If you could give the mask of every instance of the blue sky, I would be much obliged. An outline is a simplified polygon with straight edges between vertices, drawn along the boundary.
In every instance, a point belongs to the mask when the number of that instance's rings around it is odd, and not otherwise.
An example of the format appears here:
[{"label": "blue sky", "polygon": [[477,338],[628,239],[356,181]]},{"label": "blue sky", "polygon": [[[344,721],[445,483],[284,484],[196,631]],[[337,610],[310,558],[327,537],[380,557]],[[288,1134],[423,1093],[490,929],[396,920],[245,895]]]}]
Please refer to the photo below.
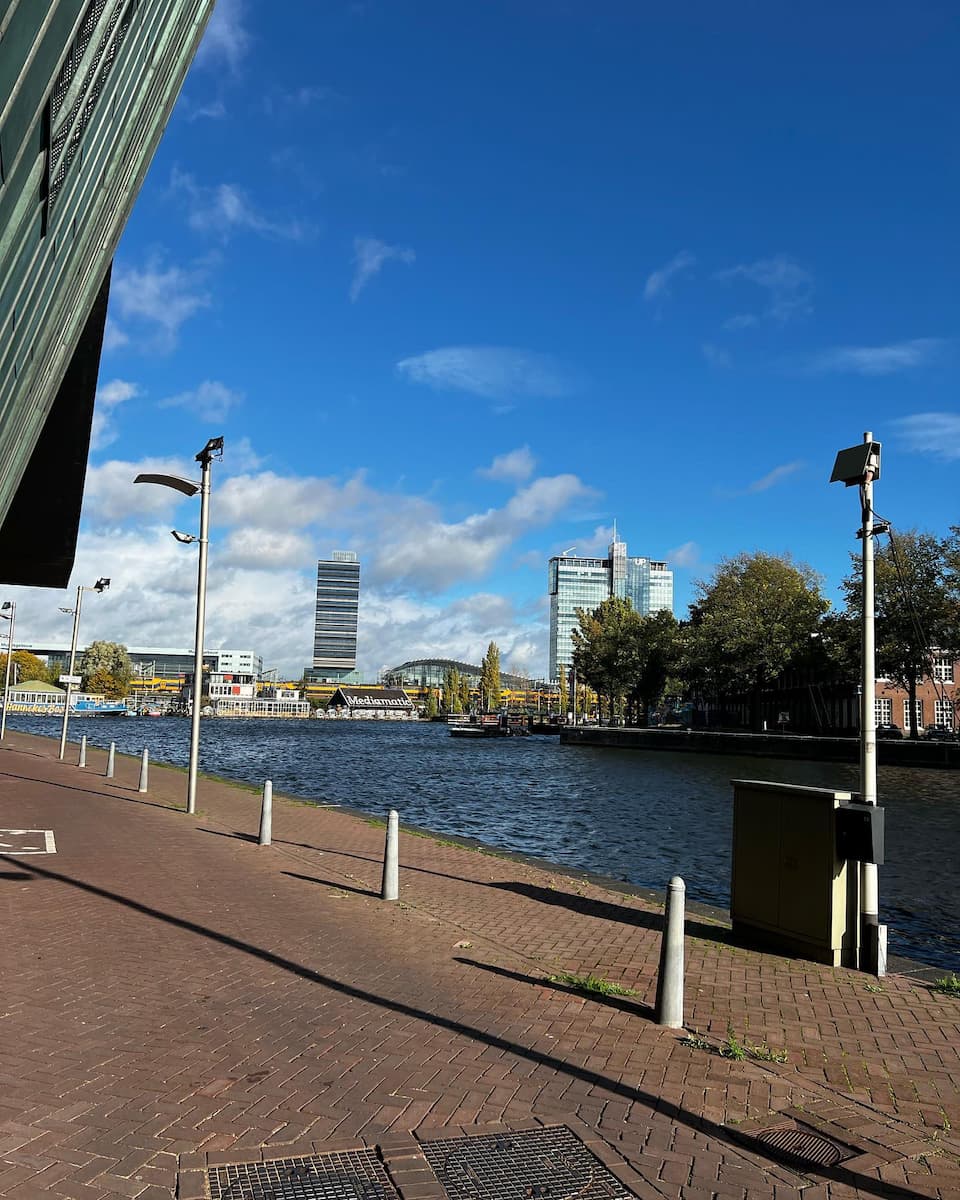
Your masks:
[{"label": "blue sky", "polygon": [[[118,251],[74,586],[109,574],[112,591],[85,604],[82,638],[109,637],[138,646],[191,646],[196,560],[168,531],[196,526],[196,504],[130,481],[139,470],[158,466],[185,474],[208,436],[225,436],[224,460],[214,468],[207,647],[253,648],[288,675],[310,662],[316,558],[354,548],[363,562],[359,655],[364,672],[434,653],[477,661],[492,637],[506,665],[539,675],[547,663],[546,559],[565,549],[600,552],[615,520],[632,553],[671,560],[676,574],[676,615],[684,617],[696,580],[742,549],[788,552],[822,572],[831,600],[857,546],[855,494],[828,482],[835,452],[871,430],[884,446],[876,509],[896,525],[942,533],[960,520],[958,366],[958,19],[953,3],[670,4],[434,0],[269,4],[259,0],[221,0]],[[18,624],[24,640],[69,639],[62,592],[24,591]]]}]

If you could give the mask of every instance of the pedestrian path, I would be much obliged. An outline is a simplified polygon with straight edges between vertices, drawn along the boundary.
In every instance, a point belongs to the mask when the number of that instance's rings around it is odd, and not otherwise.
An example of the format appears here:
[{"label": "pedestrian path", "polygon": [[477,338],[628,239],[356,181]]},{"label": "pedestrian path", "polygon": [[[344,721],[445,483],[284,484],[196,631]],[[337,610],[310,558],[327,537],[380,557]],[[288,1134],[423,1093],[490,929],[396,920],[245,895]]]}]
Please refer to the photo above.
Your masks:
[{"label": "pedestrian path", "polygon": [[[577,1152],[552,1140],[569,1136],[625,1190],[578,1193],[654,1197],[959,1197],[960,1168],[960,1001],[905,975],[883,979],[743,949],[722,924],[698,915],[687,919],[686,1032],[659,1028],[651,1020],[663,914],[656,905],[557,870],[401,831],[399,902],[379,900],[384,828],[354,815],[274,797],[273,845],[257,846],[259,796],[237,786],[201,779],[197,815],[182,813],[186,775],[151,764],[150,793],[138,795],[139,759],[118,757],[115,778],[104,779],[105,754],[91,749],[85,769],[56,760],[57,743],[9,732],[0,751],[0,827],[30,833],[37,854],[0,846],[0,1196],[22,1200],[134,1198],[222,1199],[218,1173],[291,1159],[290,1179],[336,1162],[338,1174],[378,1170],[403,1200],[519,1195],[561,1197],[578,1189]],[[569,1189],[498,1191],[483,1175],[492,1162],[510,1170],[570,1171]],[[269,1185],[230,1176],[227,1196],[287,1196],[274,1171]],[[585,994],[575,981],[591,975],[634,994]]]}]

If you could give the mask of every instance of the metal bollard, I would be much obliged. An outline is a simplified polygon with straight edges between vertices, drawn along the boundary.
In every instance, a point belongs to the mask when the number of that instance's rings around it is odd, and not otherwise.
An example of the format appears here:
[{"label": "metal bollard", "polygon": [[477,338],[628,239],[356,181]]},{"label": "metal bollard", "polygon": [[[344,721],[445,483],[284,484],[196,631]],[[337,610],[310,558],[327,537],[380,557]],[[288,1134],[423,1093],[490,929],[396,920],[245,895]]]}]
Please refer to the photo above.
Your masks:
[{"label": "metal bollard", "polygon": [[149,753],[147,748],[143,748],[142,754],[138,792],[145,794],[148,790]]},{"label": "metal bollard", "polygon": [[381,894],[381,899],[391,901],[398,900],[399,896],[398,863],[398,848],[399,818],[396,810],[390,810],[388,815]]},{"label": "metal bollard", "polygon": [[671,1028],[683,1028],[684,978],[684,932],[685,884],[681,877],[673,876],[668,885],[665,910],[665,921],[661,951],[655,1007],[655,1023]]},{"label": "metal bollard", "polygon": [[109,746],[106,768],[105,775],[106,778],[113,778],[115,773],[115,743],[111,742]]},{"label": "metal bollard", "polygon": [[86,766],[87,735],[82,735],[80,745],[78,761],[78,767],[83,768]]},{"label": "metal bollard", "polygon": [[258,845],[265,846],[271,845],[272,831],[272,781],[268,780],[264,782],[263,788]]}]

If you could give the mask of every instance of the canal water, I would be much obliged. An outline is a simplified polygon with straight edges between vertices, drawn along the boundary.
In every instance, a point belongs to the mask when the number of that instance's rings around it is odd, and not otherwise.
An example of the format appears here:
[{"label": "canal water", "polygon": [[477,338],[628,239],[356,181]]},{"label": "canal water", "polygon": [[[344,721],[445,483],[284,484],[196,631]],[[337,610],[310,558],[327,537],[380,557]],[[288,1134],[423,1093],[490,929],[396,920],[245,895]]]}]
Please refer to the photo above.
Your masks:
[{"label": "canal water", "polygon": [[[466,838],[661,891],[674,873],[684,877],[690,899],[728,908],[732,818],[732,778],[750,778],[856,790],[855,766],[754,758],[562,746],[555,736],[474,740],[452,738],[443,725],[411,722],[208,720],[201,725],[200,770],[257,785],[270,778],[275,791],[322,803],[340,804],[379,816],[396,807],[403,823]],[[950,771],[880,767],[878,781],[879,799],[886,809],[886,864],[880,868],[880,919],[889,925],[889,952],[960,972],[960,778]],[[184,718],[139,719],[71,718],[71,741],[86,732],[89,744],[137,754],[146,746],[153,760],[187,765],[190,722]],[[58,737],[56,719],[10,714],[9,728]]]}]

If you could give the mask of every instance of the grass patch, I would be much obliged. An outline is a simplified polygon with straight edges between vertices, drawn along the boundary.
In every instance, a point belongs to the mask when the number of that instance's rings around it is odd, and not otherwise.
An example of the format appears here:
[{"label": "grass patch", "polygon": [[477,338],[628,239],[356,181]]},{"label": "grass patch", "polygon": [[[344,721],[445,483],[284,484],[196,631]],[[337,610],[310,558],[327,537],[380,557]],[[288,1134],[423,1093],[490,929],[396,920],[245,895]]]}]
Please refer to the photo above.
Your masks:
[{"label": "grass patch", "polygon": [[933,990],[947,995],[960,997],[960,979],[953,971],[951,973],[935,981],[933,985]]},{"label": "grass patch", "polygon": [[765,1042],[752,1044],[745,1038],[741,1040],[737,1035],[732,1025],[728,1025],[726,1038],[719,1048],[718,1052],[720,1056],[738,1061],[744,1061],[749,1058],[758,1061],[777,1063],[785,1063],[789,1060],[786,1049],[779,1050],[771,1048]]},{"label": "grass patch", "polygon": [[864,985],[864,990],[871,993],[878,994],[884,993],[884,989],[882,986],[868,983]]},{"label": "grass patch", "polygon": [[720,1056],[738,1061],[744,1061],[747,1057],[747,1048],[738,1038],[731,1024],[727,1030],[727,1035],[725,1040],[719,1048],[719,1052]]},{"label": "grass patch", "polygon": [[708,1039],[695,1030],[684,1037],[680,1040],[680,1044],[691,1048],[708,1050],[712,1049],[712,1044]]},{"label": "grass patch", "polygon": [[634,996],[638,994],[636,990],[632,989],[595,975],[591,973],[587,975],[579,975],[571,973],[561,973],[547,977],[549,982],[564,985],[586,993],[592,994],[620,996]]}]

